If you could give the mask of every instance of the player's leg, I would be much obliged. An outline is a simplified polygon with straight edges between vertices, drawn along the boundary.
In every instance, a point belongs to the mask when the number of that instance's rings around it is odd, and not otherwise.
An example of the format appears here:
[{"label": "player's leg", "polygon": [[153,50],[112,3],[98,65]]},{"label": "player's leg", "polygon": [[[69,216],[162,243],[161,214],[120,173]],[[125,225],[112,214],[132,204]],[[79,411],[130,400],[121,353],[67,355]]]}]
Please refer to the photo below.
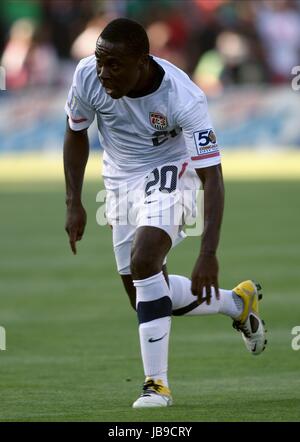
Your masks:
[{"label": "player's leg", "polygon": [[189,278],[179,275],[169,275],[169,279],[172,302],[172,314],[175,316],[196,316],[217,314],[220,313],[235,319],[239,318],[243,310],[243,300],[235,294],[233,290],[219,289],[219,299],[216,298],[215,289],[211,286],[211,301],[209,305],[203,300],[201,304],[198,303],[197,297],[194,296],[191,290],[191,281]]},{"label": "player's leg", "polygon": [[[207,315],[220,313],[229,316],[233,319],[238,319],[242,313],[244,303],[242,299],[231,290],[219,289],[220,297],[219,301],[216,299],[213,286],[212,289],[212,297],[210,305],[208,305],[204,302],[199,305],[197,299],[191,292],[191,281],[186,277],[178,275],[168,275],[166,265],[164,265],[162,270],[170,289],[172,304],[172,315],[177,316],[186,316]],[[131,304],[134,309],[136,309],[136,289],[133,283],[131,274],[121,275],[124,287],[128,295]]]},{"label": "player's leg", "polygon": [[254,355],[258,355],[264,350],[267,343],[265,332],[264,321],[260,319],[258,309],[258,302],[262,296],[260,292],[261,286],[250,280],[245,281],[237,285],[234,289],[230,290],[219,289],[220,299],[216,299],[214,287],[211,288],[212,296],[210,306],[203,302],[200,306],[191,291],[191,281],[183,276],[173,275],[169,275],[170,287],[172,302],[172,314],[176,316],[189,315],[207,315],[217,313],[223,314],[233,319],[233,327],[242,332],[242,336],[248,351]]},{"label": "player's leg", "polygon": [[129,298],[130,303],[133,309],[136,310],[136,290],[133,284],[130,267],[131,256],[131,252],[132,244],[136,229],[135,226],[129,225],[119,225],[117,224],[112,227],[112,237],[114,253],[118,272],[121,277],[124,287]]},{"label": "player's leg", "polygon": [[[120,275],[123,283],[123,285],[128,296],[130,303],[134,310],[136,310],[136,289],[133,283],[132,277],[131,273],[129,274],[122,274]],[[166,280],[169,286],[169,279],[167,271],[167,266],[163,264],[162,271]]]},{"label": "player's leg", "polygon": [[[264,321],[259,318],[258,309],[259,289],[250,281],[244,281],[232,290],[219,289],[220,299],[216,299],[214,288],[211,288],[212,296],[210,306],[204,302],[199,305],[196,298],[191,291],[191,282],[188,278],[178,275],[167,275],[167,271],[166,266],[163,266],[164,275],[168,278],[170,291],[172,302],[172,316],[196,316],[218,314],[224,314],[234,320],[233,324],[234,328],[240,330],[247,349],[254,355],[260,354],[264,349],[267,342],[265,335]],[[122,277],[125,288],[131,301],[133,307],[136,303],[136,290],[133,284],[131,275],[126,275],[126,277]],[[126,285],[124,280],[126,278]]]},{"label": "player's leg", "polygon": [[168,367],[168,351],[171,320],[172,304],[168,285],[162,271],[164,259],[172,245],[169,235],[159,227],[143,226],[137,229],[133,245],[131,261],[131,269],[133,281],[136,291],[136,302],[139,325],[139,333],[142,359],[146,379],[142,394],[133,404],[133,408],[150,407],[157,407],[171,405],[171,397],[168,385],[167,371]]}]

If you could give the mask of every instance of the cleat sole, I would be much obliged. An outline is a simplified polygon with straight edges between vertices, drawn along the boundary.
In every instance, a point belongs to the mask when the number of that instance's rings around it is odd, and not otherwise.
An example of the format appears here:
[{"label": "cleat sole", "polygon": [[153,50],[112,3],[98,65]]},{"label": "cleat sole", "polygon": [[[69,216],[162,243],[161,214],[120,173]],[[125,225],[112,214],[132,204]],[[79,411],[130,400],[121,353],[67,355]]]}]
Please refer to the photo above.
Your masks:
[{"label": "cleat sole", "polygon": [[262,288],[261,284],[257,283],[258,282],[253,281],[254,285],[255,285],[258,297],[258,300],[261,300],[263,296],[263,294],[259,292],[263,289]]},{"label": "cleat sole", "polygon": [[258,283],[253,281],[255,285],[258,292],[261,290],[262,290],[262,286]]}]

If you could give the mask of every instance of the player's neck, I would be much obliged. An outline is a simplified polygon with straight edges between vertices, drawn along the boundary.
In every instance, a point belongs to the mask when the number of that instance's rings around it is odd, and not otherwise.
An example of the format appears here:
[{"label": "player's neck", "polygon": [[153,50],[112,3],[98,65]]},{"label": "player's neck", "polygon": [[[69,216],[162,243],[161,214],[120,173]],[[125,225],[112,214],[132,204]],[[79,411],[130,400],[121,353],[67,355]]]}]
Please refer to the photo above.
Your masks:
[{"label": "player's neck", "polygon": [[163,69],[149,56],[149,61],[148,66],[145,67],[145,71],[141,73],[140,80],[136,86],[134,90],[127,94],[129,97],[134,98],[142,97],[154,92],[159,88],[163,79],[165,73]]}]

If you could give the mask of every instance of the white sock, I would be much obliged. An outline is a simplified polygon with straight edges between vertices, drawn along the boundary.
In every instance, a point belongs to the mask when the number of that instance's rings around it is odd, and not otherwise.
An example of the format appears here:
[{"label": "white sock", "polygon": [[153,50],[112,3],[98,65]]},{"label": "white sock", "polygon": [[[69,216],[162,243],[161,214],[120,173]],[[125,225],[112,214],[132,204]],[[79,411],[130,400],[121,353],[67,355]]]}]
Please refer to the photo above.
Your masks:
[{"label": "white sock", "polygon": [[237,319],[243,311],[243,300],[230,290],[219,289],[220,299],[217,301],[215,294],[215,289],[211,287],[212,296],[210,306],[205,302],[197,306],[197,297],[194,296],[191,291],[191,282],[187,277],[176,275],[169,275],[169,279],[172,302],[173,315],[207,315],[220,313],[229,316],[234,319]]},{"label": "white sock", "polygon": [[139,332],[141,352],[145,376],[150,377],[155,381],[159,379],[163,381],[164,385],[168,386],[167,372],[168,368],[168,352],[171,321],[172,303],[170,297],[170,291],[162,272],[144,280],[132,280],[136,288],[137,302],[136,301],[139,324]]},{"label": "white sock", "polygon": [[[168,367],[168,347],[171,324],[171,317],[165,317],[139,325],[139,331],[141,350],[145,376],[149,377],[155,381],[162,380],[164,385],[168,387],[168,379],[167,375]],[[159,339],[156,342],[155,339]]]}]

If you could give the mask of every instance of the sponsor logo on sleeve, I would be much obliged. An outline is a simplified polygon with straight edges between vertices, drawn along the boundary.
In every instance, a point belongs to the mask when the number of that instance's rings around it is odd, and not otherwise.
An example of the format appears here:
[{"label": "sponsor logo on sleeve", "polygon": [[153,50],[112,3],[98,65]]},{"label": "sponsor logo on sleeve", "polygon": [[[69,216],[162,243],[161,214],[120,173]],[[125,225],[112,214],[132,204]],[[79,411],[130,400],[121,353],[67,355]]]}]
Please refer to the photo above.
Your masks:
[{"label": "sponsor logo on sleeve", "polygon": [[155,129],[160,131],[165,129],[169,126],[168,125],[167,117],[162,114],[158,112],[150,112],[149,115],[150,122],[151,124]]},{"label": "sponsor logo on sleeve", "polygon": [[193,133],[194,141],[196,150],[198,155],[192,158],[193,160],[210,158],[219,155],[219,151],[216,136],[212,129],[208,129],[199,131]]},{"label": "sponsor logo on sleeve", "polygon": [[215,132],[214,134],[213,130],[210,130],[208,135],[209,139],[211,142],[211,143],[216,144],[216,141],[217,143]]}]

